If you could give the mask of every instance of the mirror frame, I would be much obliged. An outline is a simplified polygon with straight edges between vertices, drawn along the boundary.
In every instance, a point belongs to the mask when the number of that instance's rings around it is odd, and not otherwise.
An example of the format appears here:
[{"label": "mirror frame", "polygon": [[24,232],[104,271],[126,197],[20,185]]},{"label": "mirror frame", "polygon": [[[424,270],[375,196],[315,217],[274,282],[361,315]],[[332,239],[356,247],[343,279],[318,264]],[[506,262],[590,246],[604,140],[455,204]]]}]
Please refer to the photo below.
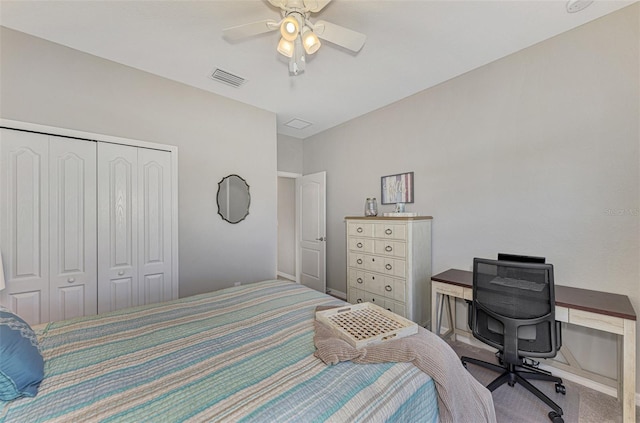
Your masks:
[{"label": "mirror frame", "polygon": [[[222,219],[232,224],[236,224],[246,219],[249,214],[249,211],[251,202],[250,187],[244,178],[236,174],[230,174],[230,175],[223,177],[218,184],[218,188],[216,196],[216,201],[218,209],[218,213]],[[223,183],[232,177],[236,177],[242,181],[246,187],[247,203],[246,212],[242,218],[236,221],[232,221],[221,212],[220,200],[220,196]],[[228,211],[228,204],[227,206],[227,213]]]}]

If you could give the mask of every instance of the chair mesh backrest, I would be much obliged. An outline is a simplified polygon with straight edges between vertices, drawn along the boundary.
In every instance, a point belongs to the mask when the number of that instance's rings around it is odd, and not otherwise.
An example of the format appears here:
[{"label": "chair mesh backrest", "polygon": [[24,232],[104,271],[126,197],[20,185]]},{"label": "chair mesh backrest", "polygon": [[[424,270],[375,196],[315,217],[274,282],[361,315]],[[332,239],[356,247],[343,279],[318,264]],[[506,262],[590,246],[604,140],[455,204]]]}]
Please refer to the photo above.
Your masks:
[{"label": "chair mesh backrest", "polygon": [[[504,340],[507,325],[520,325],[517,329],[517,347],[519,355],[529,352],[534,356],[555,355],[555,304],[553,278],[553,268],[551,264],[508,262],[495,260],[475,259],[473,287],[474,293],[474,304],[475,322],[472,329],[476,337],[499,349],[505,345]],[[532,325],[521,325],[521,320],[544,318]],[[496,314],[492,316],[484,310],[485,309]]]}]

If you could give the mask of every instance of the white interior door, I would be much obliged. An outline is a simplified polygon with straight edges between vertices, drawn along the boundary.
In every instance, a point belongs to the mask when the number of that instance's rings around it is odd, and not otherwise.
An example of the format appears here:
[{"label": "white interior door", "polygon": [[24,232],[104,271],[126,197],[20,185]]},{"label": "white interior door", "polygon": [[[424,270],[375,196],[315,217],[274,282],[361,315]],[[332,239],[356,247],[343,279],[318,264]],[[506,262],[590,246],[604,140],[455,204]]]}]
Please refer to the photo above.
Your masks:
[{"label": "white interior door", "polygon": [[11,309],[28,323],[33,325],[49,321],[49,195],[48,172],[48,136],[40,134],[4,129],[0,129],[0,246],[2,253],[6,278],[6,289],[0,291],[1,303]]},{"label": "white interior door", "polygon": [[171,249],[172,242],[171,223],[171,173],[170,152],[140,148],[138,152],[138,238],[139,294],[138,305],[167,301],[173,299]]},{"label": "white interior door", "polygon": [[49,141],[50,231],[50,321],[56,321],[97,313],[97,271],[96,182],[96,142],[50,136]]},{"label": "white interior door", "polygon": [[98,313],[111,311],[138,305],[138,238],[137,201],[138,189],[137,148],[129,146],[105,143],[98,143],[98,186]]},{"label": "white interior door", "polygon": [[298,207],[298,226],[297,230],[298,242],[298,260],[299,266],[297,266],[298,280],[302,284],[324,293],[326,292],[326,171],[313,174],[305,175],[296,179],[296,188]]}]

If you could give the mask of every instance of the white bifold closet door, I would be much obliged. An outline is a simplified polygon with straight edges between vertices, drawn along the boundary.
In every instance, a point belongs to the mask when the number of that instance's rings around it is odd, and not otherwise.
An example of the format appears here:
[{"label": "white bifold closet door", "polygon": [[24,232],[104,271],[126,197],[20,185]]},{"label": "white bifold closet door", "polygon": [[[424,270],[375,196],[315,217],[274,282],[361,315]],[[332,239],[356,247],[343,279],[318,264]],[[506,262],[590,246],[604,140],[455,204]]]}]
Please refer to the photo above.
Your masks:
[{"label": "white bifold closet door", "polygon": [[49,270],[50,304],[50,321],[57,321],[97,313],[97,251],[96,210],[96,142],[50,136],[49,147],[49,181],[50,191],[49,218],[50,226],[49,230],[50,258]]},{"label": "white bifold closet door", "polygon": [[107,143],[98,143],[98,313],[112,311],[132,306],[159,302],[172,299],[171,260],[172,235],[171,230],[171,157],[169,152]]},{"label": "white bifold closet door", "polygon": [[96,143],[92,142],[8,129],[0,129],[0,242],[7,286],[0,294],[0,302],[9,307],[31,325],[96,313],[96,202],[95,185]]}]

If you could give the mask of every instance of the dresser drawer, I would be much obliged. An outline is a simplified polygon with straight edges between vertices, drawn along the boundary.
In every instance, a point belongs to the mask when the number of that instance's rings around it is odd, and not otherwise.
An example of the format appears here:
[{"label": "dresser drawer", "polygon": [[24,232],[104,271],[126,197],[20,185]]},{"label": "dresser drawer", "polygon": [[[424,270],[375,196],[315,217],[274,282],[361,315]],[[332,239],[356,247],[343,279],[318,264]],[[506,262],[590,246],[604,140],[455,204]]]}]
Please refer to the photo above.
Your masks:
[{"label": "dresser drawer", "polygon": [[349,255],[349,266],[354,267],[361,269],[365,269],[365,255],[361,254],[351,253]]},{"label": "dresser drawer", "polygon": [[347,223],[347,232],[349,236],[355,236],[374,237],[374,223],[352,222]]},{"label": "dresser drawer", "polygon": [[374,253],[375,245],[374,240],[370,239],[361,238],[353,237],[348,238],[349,249],[352,251],[357,251],[370,253]]},{"label": "dresser drawer", "polygon": [[405,262],[404,260],[388,258],[384,258],[383,261],[382,272],[386,274],[391,276],[404,277],[406,276]]},{"label": "dresser drawer", "polygon": [[349,265],[356,268],[374,272],[382,273],[390,276],[394,276],[403,278],[406,276],[405,261],[403,260],[386,257],[362,254],[352,253],[349,256]]},{"label": "dresser drawer", "polygon": [[365,291],[360,289],[349,289],[347,296],[347,301],[352,304],[357,304],[365,302]]},{"label": "dresser drawer", "polygon": [[403,317],[406,317],[406,308],[404,304],[396,302],[388,298],[372,293],[365,291],[364,294],[364,301],[372,303],[384,308],[397,314]]},{"label": "dresser drawer", "polygon": [[404,258],[406,257],[406,243],[397,241],[385,240],[380,240],[376,239],[374,246],[374,253],[389,256]]},{"label": "dresser drawer", "polygon": [[402,240],[407,240],[407,233],[406,224],[398,224],[376,223],[374,231],[374,236],[377,238],[393,239]]},{"label": "dresser drawer", "polygon": [[405,291],[406,281],[404,280],[396,279],[386,276],[364,272],[364,282],[363,287],[366,291],[392,299],[403,302],[405,301]]},{"label": "dresser drawer", "polygon": [[365,272],[361,270],[357,270],[350,267],[348,271],[348,276],[349,286],[358,289],[363,289],[365,281]]}]

